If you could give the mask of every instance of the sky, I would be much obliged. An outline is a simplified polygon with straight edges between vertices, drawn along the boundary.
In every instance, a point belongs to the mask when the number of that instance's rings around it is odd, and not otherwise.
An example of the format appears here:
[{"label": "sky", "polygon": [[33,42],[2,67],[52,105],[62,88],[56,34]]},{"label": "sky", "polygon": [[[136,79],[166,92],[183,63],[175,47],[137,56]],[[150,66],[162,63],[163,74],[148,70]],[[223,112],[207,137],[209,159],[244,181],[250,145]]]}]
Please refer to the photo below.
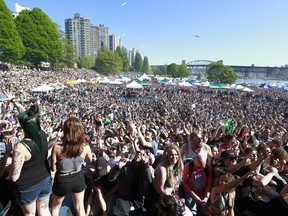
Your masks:
[{"label": "sky", "polygon": [[109,28],[109,35],[114,34],[121,36],[122,44],[128,50],[134,48],[138,50],[142,57],[147,56],[150,65],[161,65],[174,63],[181,64],[184,59],[186,63],[197,60],[206,60],[215,61],[222,60],[225,65],[249,66],[253,64],[257,66],[283,66],[288,64],[288,15],[287,11],[288,5],[288,0],[160,0],[35,0],[4,0],[9,9],[13,12],[15,11],[15,3],[31,8],[38,7],[50,17],[52,21],[64,28],[64,21],[68,18],[73,18],[75,13],[79,13],[83,17],[88,18],[93,25],[98,26],[102,24]]}]

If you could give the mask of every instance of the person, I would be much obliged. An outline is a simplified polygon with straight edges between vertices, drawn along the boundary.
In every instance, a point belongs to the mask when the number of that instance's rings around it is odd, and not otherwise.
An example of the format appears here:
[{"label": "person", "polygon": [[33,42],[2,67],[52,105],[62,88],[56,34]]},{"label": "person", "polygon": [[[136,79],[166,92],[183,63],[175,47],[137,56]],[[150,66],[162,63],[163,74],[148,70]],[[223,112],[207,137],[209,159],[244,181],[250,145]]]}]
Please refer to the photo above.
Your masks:
[{"label": "person", "polygon": [[238,185],[249,176],[251,175],[251,172],[247,172],[246,174],[239,178],[235,178],[231,173],[223,173],[216,179],[216,183],[214,187],[212,187],[210,199],[210,204],[208,208],[209,212],[213,215],[234,215],[234,203],[236,194],[234,188]]},{"label": "person", "polygon": [[88,162],[92,162],[92,155],[91,151],[90,146],[85,143],[85,134],[83,128],[82,123],[79,119],[74,117],[69,117],[64,123],[63,127],[63,131],[62,144],[55,144],[52,150],[51,161],[51,170],[56,171],[52,191],[52,215],[59,215],[59,210],[65,197],[68,193],[72,192],[72,196],[75,210],[77,215],[80,216],[85,215],[84,202],[84,192],[86,188],[84,174],[82,168],[84,161]]},{"label": "person", "polygon": [[16,183],[16,197],[17,201],[21,206],[24,215],[35,215],[37,210],[37,215],[51,215],[48,207],[52,184],[52,177],[51,177],[49,164],[47,159],[48,149],[47,137],[40,125],[40,114],[38,105],[33,105],[25,111],[20,113],[17,117],[25,135],[24,139],[23,139],[14,146],[14,150],[12,164],[11,180]]},{"label": "person", "polygon": [[181,150],[181,154],[183,157],[184,162],[187,159],[194,159],[197,154],[201,154],[204,156],[206,161],[208,158],[208,164],[211,164],[212,153],[211,150],[210,146],[209,146],[203,142],[202,134],[200,132],[194,131],[190,133],[190,139],[187,144],[182,145]]},{"label": "person", "polygon": [[207,162],[203,158],[201,154],[198,154],[193,161],[187,162],[184,167],[182,183],[185,190],[185,201],[186,205],[191,211],[195,215],[206,215],[208,205],[207,205],[211,190],[212,184],[212,169],[211,165],[207,165]]},{"label": "person", "polygon": [[219,146],[219,156],[221,153],[222,152],[226,150],[232,150],[235,154],[235,155],[239,156],[240,152],[239,144],[240,144],[238,140],[235,138],[234,134],[228,134],[224,136],[224,143]]},{"label": "person", "polygon": [[12,159],[12,153],[13,149],[12,144],[12,140],[10,137],[6,137],[4,133],[0,133],[0,143],[5,145],[4,146],[0,146],[1,157],[0,158],[0,211],[10,206],[8,210],[7,215],[17,215],[22,216],[23,214],[20,205],[17,204],[16,198],[14,192],[15,187],[15,183],[10,181],[7,177],[9,175],[9,171],[11,167]]},{"label": "person", "polygon": [[164,196],[160,196],[159,200],[157,201],[156,206],[158,210],[157,216],[192,216],[192,213],[186,210],[184,203],[174,197],[175,196],[170,195],[166,195]]},{"label": "person", "polygon": [[118,165],[114,166],[110,171],[109,176],[109,181],[114,181],[118,178],[118,186],[117,197],[113,209],[113,215],[117,216],[136,215],[145,215],[146,210],[144,206],[144,200],[147,188],[152,181],[152,176],[151,171],[148,165],[149,159],[144,149],[140,149],[142,150],[138,151],[132,161],[130,161],[124,158],[120,160]]},{"label": "person", "polygon": [[138,128],[137,126],[137,130],[141,146],[146,149],[149,149],[151,153],[155,156],[157,156],[158,152],[157,153],[158,147],[158,143],[156,142],[156,138],[154,133],[153,133],[152,129],[148,130],[145,130],[145,137],[142,133],[140,125]]},{"label": "person", "polygon": [[[179,187],[182,180],[183,167],[184,167],[179,147],[173,144],[165,146],[161,160],[155,170],[155,176],[153,180],[153,186],[157,194],[148,198],[150,201],[151,205],[156,203],[160,196],[173,196],[181,202],[182,202],[185,207],[185,212],[192,213],[187,207],[181,197],[179,193]],[[156,205],[154,210],[152,206],[149,210],[150,215],[155,215],[157,213]]]},{"label": "person", "polygon": [[180,182],[181,182],[183,169],[183,164],[181,154],[179,149],[178,146],[171,144],[165,148],[163,153],[162,160],[159,164],[155,170],[155,177],[153,183],[155,190],[161,195],[174,195],[177,193]]}]

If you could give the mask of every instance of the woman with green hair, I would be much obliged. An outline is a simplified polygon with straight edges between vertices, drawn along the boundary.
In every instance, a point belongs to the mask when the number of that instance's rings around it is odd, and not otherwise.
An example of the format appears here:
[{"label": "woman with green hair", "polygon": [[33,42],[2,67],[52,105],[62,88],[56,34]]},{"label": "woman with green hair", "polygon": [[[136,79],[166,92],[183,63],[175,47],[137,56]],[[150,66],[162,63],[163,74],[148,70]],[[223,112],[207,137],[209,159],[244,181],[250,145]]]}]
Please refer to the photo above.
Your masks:
[{"label": "woman with green hair", "polygon": [[24,111],[16,116],[25,134],[24,138],[14,146],[14,150],[12,164],[12,171],[10,175],[11,180],[15,182],[16,186],[16,198],[22,209],[24,215],[36,215],[36,210],[38,215],[51,215],[49,209],[49,200],[52,189],[52,178],[50,173],[50,169],[47,158],[48,152],[47,136],[41,128],[40,123],[40,116],[39,107],[35,105],[30,106],[25,112],[19,104],[15,104],[18,109]]}]

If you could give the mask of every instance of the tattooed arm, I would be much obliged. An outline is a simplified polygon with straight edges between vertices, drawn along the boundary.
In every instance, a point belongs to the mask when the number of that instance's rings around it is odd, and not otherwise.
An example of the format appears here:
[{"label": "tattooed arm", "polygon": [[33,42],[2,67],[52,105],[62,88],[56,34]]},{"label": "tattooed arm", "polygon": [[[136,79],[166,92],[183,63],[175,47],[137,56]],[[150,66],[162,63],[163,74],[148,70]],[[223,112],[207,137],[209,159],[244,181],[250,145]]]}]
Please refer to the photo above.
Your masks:
[{"label": "tattooed arm", "polygon": [[22,145],[23,144],[19,143],[15,145],[14,150],[12,161],[12,172],[10,178],[13,182],[16,182],[20,176],[21,170],[25,160],[25,155],[24,157]]}]

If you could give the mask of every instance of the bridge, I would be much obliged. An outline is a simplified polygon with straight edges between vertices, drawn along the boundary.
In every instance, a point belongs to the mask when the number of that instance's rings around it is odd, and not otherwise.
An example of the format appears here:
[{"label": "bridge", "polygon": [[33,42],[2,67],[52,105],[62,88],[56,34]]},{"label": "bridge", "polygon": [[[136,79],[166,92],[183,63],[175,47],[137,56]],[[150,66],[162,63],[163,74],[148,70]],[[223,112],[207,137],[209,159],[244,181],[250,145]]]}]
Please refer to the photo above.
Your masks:
[{"label": "bridge", "polygon": [[[288,67],[279,67],[259,66],[252,65],[250,66],[243,66],[231,65],[227,65],[225,66],[230,66],[233,70],[234,72],[238,74],[239,78],[250,78],[254,77],[261,78],[269,78],[274,77],[278,74],[284,72],[288,72]],[[186,64],[188,69],[190,70],[191,74],[195,74],[204,73],[206,72],[207,65],[214,62],[215,61],[205,60],[194,60],[187,63]],[[155,65],[151,67],[160,67],[160,65],[158,66]]]}]

